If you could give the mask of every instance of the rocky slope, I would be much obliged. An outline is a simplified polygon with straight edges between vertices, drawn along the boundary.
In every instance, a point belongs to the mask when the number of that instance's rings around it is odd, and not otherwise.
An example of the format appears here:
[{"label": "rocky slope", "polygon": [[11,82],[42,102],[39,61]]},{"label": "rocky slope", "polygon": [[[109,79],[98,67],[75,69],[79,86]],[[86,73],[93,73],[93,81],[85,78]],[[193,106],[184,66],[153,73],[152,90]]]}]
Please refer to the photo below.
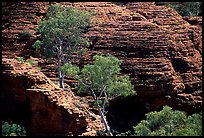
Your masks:
[{"label": "rocky slope", "polygon": [[69,88],[65,91],[60,89],[41,72],[40,72],[29,64],[19,62],[14,59],[3,59],[2,64],[3,69],[2,84],[2,114],[3,119],[7,120],[13,118],[13,120],[21,120],[25,121],[26,128],[29,135],[59,135],[63,136],[68,135],[96,135],[96,131],[104,128],[99,115],[94,113],[95,109],[89,106],[89,102],[83,99],[82,101],[83,97],[75,96]]},{"label": "rocky slope", "polygon": [[[202,21],[202,17],[192,18],[183,18],[173,9],[162,6],[157,6],[152,2],[137,2],[122,4],[110,2],[76,2],[72,3],[66,2],[60,2],[67,6],[73,6],[80,9],[94,11],[98,14],[93,18],[93,23],[88,30],[87,35],[93,43],[81,60],[72,61],[83,65],[91,62],[92,56],[98,53],[106,54],[110,53],[122,60],[122,74],[126,74],[130,76],[137,92],[137,96],[127,100],[112,101],[108,117],[109,122],[115,126],[120,126],[125,127],[128,122],[133,122],[130,116],[139,115],[132,110],[132,105],[141,105],[144,111],[158,110],[164,105],[168,105],[180,110],[186,111],[190,113],[202,110]],[[13,58],[17,55],[27,58],[32,55],[33,50],[31,46],[39,37],[36,33],[35,29],[38,23],[46,13],[47,7],[51,4],[56,3],[42,2],[6,2],[2,4],[3,8],[2,13],[2,54],[3,59],[8,58]],[[56,72],[56,67],[54,64],[55,60],[50,61],[40,60],[41,71],[53,80],[57,77]],[[31,32],[32,36],[25,39],[20,38],[22,33],[26,31]],[[67,77],[67,84],[75,83],[76,81]],[[110,122],[115,118],[119,118],[114,121]],[[120,112],[127,113],[121,115]]]}]

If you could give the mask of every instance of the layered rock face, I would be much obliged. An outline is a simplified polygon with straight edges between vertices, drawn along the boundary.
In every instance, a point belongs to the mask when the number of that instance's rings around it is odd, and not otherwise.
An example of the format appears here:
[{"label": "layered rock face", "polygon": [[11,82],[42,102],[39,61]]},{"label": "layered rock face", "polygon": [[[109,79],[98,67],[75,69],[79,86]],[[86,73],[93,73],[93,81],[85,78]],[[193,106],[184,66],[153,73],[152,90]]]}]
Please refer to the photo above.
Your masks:
[{"label": "layered rock face", "polygon": [[[39,37],[35,34],[36,32],[35,28],[36,28],[39,22],[46,13],[49,2],[2,2],[2,45],[3,45],[2,49],[3,55],[7,55],[11,57],[15,54],[22,56],[30,56],[32,53],[32,45],[38,38]],[[27,37],[26,33],[28,33]]]},{"label": "layered rock face", "polygon": [[[98,3],[88,2],[86,3],[74,3],[69,5],[86,10],[94,11],[98,13],[94,20],[99,23],[91,26],[87,34],[87,36],[91,39],[93,44],[84,57],[84,64],[91,62],[91,57],[96,54],[101,53],[105,54],[109,53],[114,55],[123,61],[122,66],[122,73],[130,75],[132,82],[134,85],[138,95],[142,99],[150,105],[149,109],[156,109],[167,103],[161,101],[168,101],[164,99],[170,98],[168,104],[177,108],[191,112],[201,109],[202,103],[202,84],[202,69],[202,29],[200,25],[191,25],[186,21],[173,9],[162,6],[157,6],[151,2],[142,2],[128,3],[124,5],[117,5],[113,3]],[[184,109],[183,107],[189,107]]]},{"label": "layered rock face", "polygon": [[[168,105],[180,110],[186,111],[190,113],[200,111],[202,107],[202,22],[201,17],[196,18],[183,18],[173,9],[162,6],[157,6],[152,2],[138,2],[121,4],[110,2],[76,2],[72,3],[66,2],[60,2],[67,6],[73,6],[80,9],[94,11],[96,14],[90,27],[86,35],[90,38],[92,44],[80,61],[78,59],[72,62],[77,62],[81,65],[87,64],[92,62],[92,57],[96,54],[112,54],[122,60],[122,70],[121,74],[129,75],[138,95],[129,101],[128,105],[138,104],[143,106],[149,111],[161,109],[162,105]],[[38,38],[34,30],[37,26],[38,21],[45,15],[48,6],[53,3],[30,2],[10,3],[7,2],[2,4],[3,8],[3,15],[2,46],[3,58],[12,57],[12,53],[23,56],[28,56],[32,54],[32,45]],[[42,70],[48,77],[56,77],[57,66],[46,63],[42,62]],[[118,102],[113,102],[112,106],[116,111],[113,117],[117,118],[118,112],[122,112],[127,113],[132,110],[132,106],[127,109],[126,104],[114,104]],[[27,28],[33,34],[31,38],[22,41],[20,35]],[[124,122],[129,122],[125,120],[129,117],[124,115]],[[68,79],[68,83],[76,81]]]},{"label": "layered rock face", "polygon": [[[173,9],[162,6],[157,6],[151,2],[142,2],[128,3],[124,5],[111,3],[99,3],[73,3],[72,6],[86,10],[95,11],[99,14],[95,16],[94,21],[98,23],[90,27],[87,36],[93,41],[91,47],[84,56],[83,64],[91,63],[92,56],[96,54],[105,54],[109,53],[117,57],[122,60],[122,74],[129,75],[137,93],[137,96],[128,100],[115,101],[111,102],[109,112],[107,116],[111,127],[117,130],[121,130],[125,128],[129,129],[139,120],[144,118],[144,116],[138,112],[147,112],[161,109],[163,105],[168,105],[176,109],[186,111],[189,113],[201,111],[202,107],[202,30],[200,20],[197,23],[191,24],[190,20],[184,19]],[[132,109],[133,105],[137,109]]]},{"label": "layered rock face", "polygon": [[2,85],[2,119],[6,120],[11,119],[14,121],[18,121],[20,120],[24,122],[28,135],[47,135],[57,135],[61,136],[72,135],[96,135],[96,131],[104,128],[99,115],[93,112],[94,109],[90,107],[87,101],[82,101],[81,97],[75,95],[68,89],[65,91],[61,90],[41,72],[34,68],[30,65],[26,63],[21,63],[13,59],[3,59],[2,63],[3,67]]}]

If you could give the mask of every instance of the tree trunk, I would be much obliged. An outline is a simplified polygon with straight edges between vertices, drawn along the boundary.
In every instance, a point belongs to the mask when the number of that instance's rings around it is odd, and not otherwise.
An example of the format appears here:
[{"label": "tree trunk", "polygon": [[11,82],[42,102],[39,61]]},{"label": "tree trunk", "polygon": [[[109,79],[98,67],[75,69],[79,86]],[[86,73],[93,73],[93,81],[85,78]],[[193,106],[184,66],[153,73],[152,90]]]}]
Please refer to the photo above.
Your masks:
[{"label": "tree trunk", "polygon": [[110,130],[110,127],[109,127],[104,115],[103,110],[102,112],[102,108],[98,107],[99,108],[99,112],[103,122],[105,126],[105,128],[107,132],[110,136],[114,136],[113,135]]},{"label": "tree trunk", "polygon": [[64,74],[65,73],[61,72],[61,77],[60,84],[60,88],[64,88],[63,89],[65,88],[64,83]]},{"label": "tree trunk", "polygon": [[[61,88],[65,89],[63,88],[65,88],[64,83],[64,79],[65,75],[64,72],[61,72],[61,76],[62,78],[60,86],[61,84]],[[62,65],[65,65],[65,60],[63,50],[61,47],[61,53]],[[62,43],[61,42],[61,44],[62,44]]]},{"label": "tree trunk", "polygon": [[58,54],[58,76],[60,88],[63,88],[64,90],[64,75],[62,71],[60,70],[61,66],[61,45],[58,49],[57,56]]},{"label": "tree trunk", "polygon": [[107,132],[110,136],[114,136],[113,135],[110,130],[110,127],[109,127],[107,122],[103,111],[102,112],[103,107],[102,109],[98,103],[98,100],[93,90],[91,90],[93,97],[94,100],[97,104],[99,111],[99,113],[101,117],[104,124],[105,128]]}]

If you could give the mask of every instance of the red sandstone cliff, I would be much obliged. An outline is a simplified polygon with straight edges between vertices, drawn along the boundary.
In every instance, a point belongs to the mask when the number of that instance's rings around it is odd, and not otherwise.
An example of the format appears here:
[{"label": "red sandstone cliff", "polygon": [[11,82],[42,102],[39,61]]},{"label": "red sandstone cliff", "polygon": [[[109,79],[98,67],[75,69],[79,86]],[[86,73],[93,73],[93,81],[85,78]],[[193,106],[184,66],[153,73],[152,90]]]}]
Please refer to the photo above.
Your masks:
[{"label": "red sandstone cliff", "polygon": [[[122,73],[130,75],[132,81],[138,94],[135,100],[140,100],[147,106],[148,110],[155,110],[166,104],[178,109],[193,112],[201,110],[202,106],[202,22],[201,17],[197,18],[183,18],[173,9],[162,6],[157,6],[152,2],[140,2],[128,3],[125,5],[120,5],[110,2],[81,2],[77,3],[61,2],[65,5],[87,10],[94,11],[98,13],[93,20],[97,23],[91,25],[86,35],[93,41],[94,45],[88,50],[83,58],[79,63],[84,64],[91,63],[91,57],[98,53],[109,53],[114,55],[123,61],[122,66]],[[14,54],[28,58],[32,53],[31,45],[38,39],[35,29],[38,23],[46,13],[49,2],[3,2],[2,5],[2,57],[6,61],[7,57],[14,58]],[[56,77],[56,67],[40,59],[39,65],[42,67],[42,71],[49,77]],[[28,31],[32,33],[32,37],[25,40],[20,40],[20,32]],[[67,78],[67,82],[72,82],[74,81]],[[3,86],[6,92],[9,87]],[[31,104],[34,99],[30,97]],[[9,83],[9,85],[14,85],[14,83]],[[41,107],[36,106],[36,110]],[[38,95],[34,93],[33,97]],[[44,101],[43,104],[49,104]],[[23,86],[24,84],[18,84]]]},{"label": "red sandstone cliff", "polygon": [[96,130],[103,130],[103,125],[101,121],[100,116],[92,112],[96,109],[90,107],[87,100],[82,101],[82,97],[76,96],[71,92],[69,88],[65,91],[61,90],[41,72],[34,68],[30,65],[26,63],[21,63],[13,59],[6,59],[4,58],[2,62],[3,71],[2,82],[2,116],[5,120],[12,118],[15,120],[21,120],[25,121],[25,126],[29,135],[39,136],[40,135],[57,135],[61,136],[72,135],[96,135]]},{"label": "red sandstone cliff", "polygon": [[150,108],[160,107],[161,105],[166,103],[158,102],[169,95],[171,96],[170,105],[180,107],[181,110],[184,106],[189,107],[189,111],[195,109],[190,109],[191,107],[201,109],[202,103],[201,99],[202,87],[201,85],[202,81],[202,35],[202,29],[200,25],[191,25],[186,21],[173,9],[162,6],[157,6],[150,2],[139,2],[129,3],[123,6],[112,4],[114,3],[99,3],[73,3],[72,6],[82,9],[94,11],[98,13],[95,20],[98,20],[99,24],[94,24],[88,31],[87,36],[94,39],[98,38],[91,50],[88,51],[85,58],[88,63],[91,56],[97,53],[110,53],[118,57],[123,61],[122,68],[122,72],[130,75],[132,82],[135,86],[138,96],[145,99],[149,102]]}]

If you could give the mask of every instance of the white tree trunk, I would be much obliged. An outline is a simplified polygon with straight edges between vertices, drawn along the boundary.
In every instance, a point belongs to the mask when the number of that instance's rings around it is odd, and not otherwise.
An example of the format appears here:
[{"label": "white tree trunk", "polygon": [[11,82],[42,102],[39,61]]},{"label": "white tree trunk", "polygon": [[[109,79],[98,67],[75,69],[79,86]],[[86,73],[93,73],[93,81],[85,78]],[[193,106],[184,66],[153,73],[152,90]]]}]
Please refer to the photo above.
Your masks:
[{"label": "white tree trunk", "polygon": [[57,51],[58,49],[57,53],[58,57],[58,76],[60,88],[63,88],[64,90],[64,73],[60,70],[61,66],[61,61],[62,59],[61,52],[62,54],[61,47],[62,46],[58,47]]},{"label": "white tree trunk", "polygon": [[99,108],[99,112],[103,122],[106,130],[107,132],[110,136],[113,136],[110,130],[110,127],[109,127],[104,114],[102,110],[104,110],[102,108],[98,107]]},{"label": "white tree trunk", "polygon": [[65,73],[61,72],[61,79],[60,84],[60,88],[64,88],[63,89],[65,88],[64,83],[64,74]]},{"label": "white tree trunk", "polygon": [[104,109],[100,107],[100,105],[98,103],[98,99],[95,94],[93,90],[91,90],[94,100],[97,104],[99,111],[99,113],[101,117],[104,124],[105,128],[107,132],[110,136],[114,136],[113,135],[110,130],[110,127],[109,127],[104,114]]}]

